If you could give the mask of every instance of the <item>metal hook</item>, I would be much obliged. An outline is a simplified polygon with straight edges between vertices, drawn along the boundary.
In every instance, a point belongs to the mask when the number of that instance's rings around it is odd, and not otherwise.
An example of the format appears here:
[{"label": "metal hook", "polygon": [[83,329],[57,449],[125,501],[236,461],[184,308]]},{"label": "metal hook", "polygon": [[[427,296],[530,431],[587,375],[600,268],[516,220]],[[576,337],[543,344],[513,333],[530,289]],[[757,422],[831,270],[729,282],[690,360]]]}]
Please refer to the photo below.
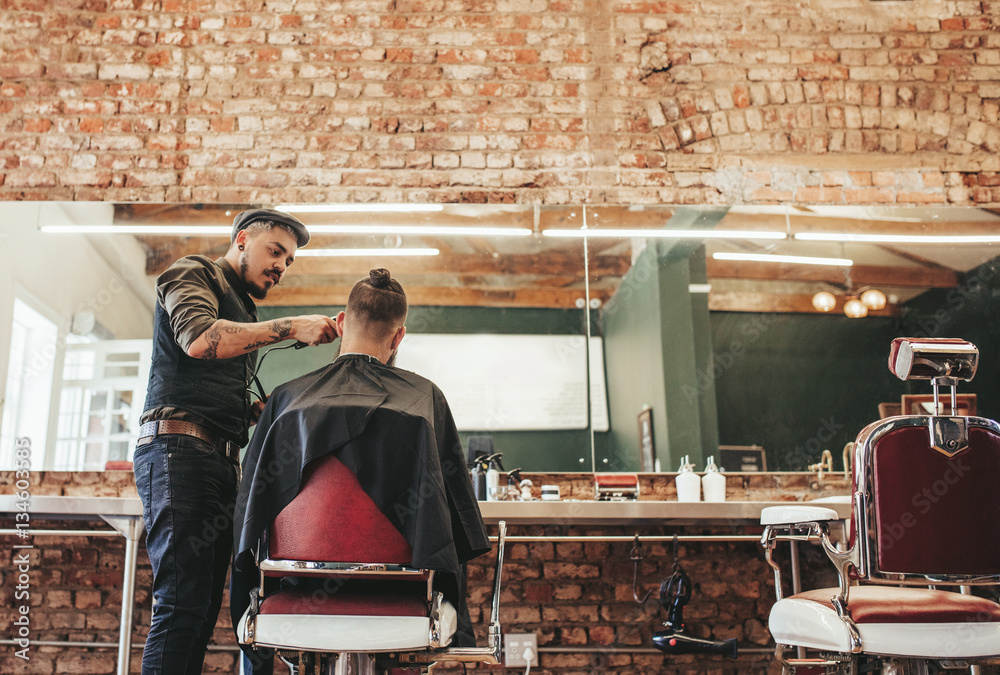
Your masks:
[{"label": "metal hook", "polygon": [[641,607],[648,600],[653,592],[652,589],[646,592],[645,596],[640,599],[638,589],[638,581],[639,565],[644,557],[642,546],[639,540],[639,536],[635,534],[633,546],[629,554],[630,560],[634,561],[633,594],[634,599]]}]

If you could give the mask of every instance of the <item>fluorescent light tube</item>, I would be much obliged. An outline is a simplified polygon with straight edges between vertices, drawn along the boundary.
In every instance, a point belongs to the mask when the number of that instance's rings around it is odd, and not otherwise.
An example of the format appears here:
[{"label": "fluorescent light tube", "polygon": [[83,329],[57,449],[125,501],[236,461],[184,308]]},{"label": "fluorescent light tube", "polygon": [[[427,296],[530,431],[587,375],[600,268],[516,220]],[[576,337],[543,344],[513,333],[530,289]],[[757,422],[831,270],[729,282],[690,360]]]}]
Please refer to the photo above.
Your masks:
[{"label": "fluorescent light tube", "polygon": [[171,235],[212,236],[231,236],[232,226],[163,225],[44,225],[40,227],[40,231],[45,233],[72,234],[139,234],[152,235],[156,234]]},{"label": "fluorescent light tube", "polygon": [[862,243],[931,244],[969,244],[1000,243],[1000,235],[903,235],[881,234],[831,233],[802,232],[794,235],[795,240],[814,241],[829,241]]},{"label": "fluorescent light tube", "polygon": [[[323,234],[352,234],[375,235],[390,234],[409,235],[460,236],[531,236],[532,230],[527,228],[397,225],[307,225],[310,235]],[[160,225],[43,225],[40,229],[44,233],[75,234],[112,234],[194,236],[231,236],[232,226]]]},{"label": "fluorescent light tube", "polygon": [[379,213],[388,212],[406,213],[439,212],[444,209],[443,205],[437,204],[332,204],[328,205],[320,204],[281,204],[273,207],[277,210],[289,213],[362,213],[375,212]]},{"label": "fluorescent light tube", "polygon": [[308,230],[312,235],[321,234],[366,234],[370,235],[387,234],[410,235],[461,236],[530,236],[533,230],[526,228],[484,227],[464,226],[431,226],[409,225],[308,225]]},{"label": "fluorescent light tube", "polygon": [[718,252],[713,254],[713,259],[722,260],[764,262],[842,266],[853,266],[853,261],[849,259],[768,254],[736,253]]},{"label": "fluorescent light tube", "polygon": [[439,248],[401,248],[397,249],[369,248],[344,249],[321,248],[317,249],[301,249],[296,252],[296,258],[305,257],[368,257],[435,256],[440,254]]},{"label": "fluorescent light tube", "polygon": [[547,229],[542,231],[542,235],[552,237],[601,238],[658,238],[679,239],[683,238],[753,240],[759,239],[776,240],[784,240],[786,236],[785,232],[769,231],[725,230],[692,230],[670,229]]}]

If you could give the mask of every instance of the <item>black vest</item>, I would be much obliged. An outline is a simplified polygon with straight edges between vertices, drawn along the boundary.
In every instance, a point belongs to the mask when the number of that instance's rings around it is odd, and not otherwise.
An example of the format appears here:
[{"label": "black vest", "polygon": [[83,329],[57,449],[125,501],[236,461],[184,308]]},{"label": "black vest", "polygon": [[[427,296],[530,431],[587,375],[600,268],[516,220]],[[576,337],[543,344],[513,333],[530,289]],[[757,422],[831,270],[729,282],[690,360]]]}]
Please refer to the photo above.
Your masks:
[{"label": "black vest", "polygon": [[[251,400],[247,389],[257,361],[256,352],[227,359],[198,359],[188,356],[176,343],[167,312],[158,302],[155,311],[152,360],[144,410],[148,411],[165,406],[174,407],[201,417],[212,430],[228,440],[237,442],[241,446],[247,445],[251,414]],[[225,282],[219,302],[219,319],[242,323],[257,322],[256,309],[247,295],[248,305],[254,309],[251,314],[240,293]]]}]

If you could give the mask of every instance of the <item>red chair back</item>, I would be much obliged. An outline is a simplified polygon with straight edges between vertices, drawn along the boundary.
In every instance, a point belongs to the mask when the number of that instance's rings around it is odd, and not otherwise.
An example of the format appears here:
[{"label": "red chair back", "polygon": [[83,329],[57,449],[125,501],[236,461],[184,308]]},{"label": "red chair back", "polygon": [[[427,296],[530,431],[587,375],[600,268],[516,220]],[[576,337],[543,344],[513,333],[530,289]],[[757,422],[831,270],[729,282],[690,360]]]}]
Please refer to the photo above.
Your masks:
[{"label": "red chair back", "polygon": [[269,557],[274,560],[295,560],[327,562],[378,563],[410,564],[413,550],[403,537],[364,491],[352,471],[332,454],[315,461],[307,467],[299,494],[276,517],[270,529],[268,547]]},{"label": "red chair back", "polygon": [[857,446],[859,455],[855,464],[857,488],[865,497],[855,508],[854,536],[866,537],[868,575],[874,579],[930,583],[926,577],[968,576],[967,582],[974,583],[977,577],[1000,575],[1000,497],[998,490],[1000,471],[1000,430],[993,421],[969,417],[969,447],[949,457],[931,447],[927,416],[888,419],[864,430]]}]

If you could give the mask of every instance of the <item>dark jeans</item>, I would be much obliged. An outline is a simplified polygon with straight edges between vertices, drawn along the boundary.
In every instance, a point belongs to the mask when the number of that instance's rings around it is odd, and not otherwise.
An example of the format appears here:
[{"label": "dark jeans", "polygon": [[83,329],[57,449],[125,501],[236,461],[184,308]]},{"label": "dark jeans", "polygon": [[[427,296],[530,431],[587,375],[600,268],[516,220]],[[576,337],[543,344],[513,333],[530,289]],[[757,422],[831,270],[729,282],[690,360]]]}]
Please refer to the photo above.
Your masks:
[{"label": "dark jeans", "polygon": [[147,531],[146,545],[153,572],[153,614],[143,656],[142,675],[197,675],[201,673],[207,645],[212,635],[220,609],[232,552],[232,521],[238,482],[237,466],[202,440],[183,435],[163,435],[136,449],[134,463],[136,486],[143,505],[143,514]]}]

